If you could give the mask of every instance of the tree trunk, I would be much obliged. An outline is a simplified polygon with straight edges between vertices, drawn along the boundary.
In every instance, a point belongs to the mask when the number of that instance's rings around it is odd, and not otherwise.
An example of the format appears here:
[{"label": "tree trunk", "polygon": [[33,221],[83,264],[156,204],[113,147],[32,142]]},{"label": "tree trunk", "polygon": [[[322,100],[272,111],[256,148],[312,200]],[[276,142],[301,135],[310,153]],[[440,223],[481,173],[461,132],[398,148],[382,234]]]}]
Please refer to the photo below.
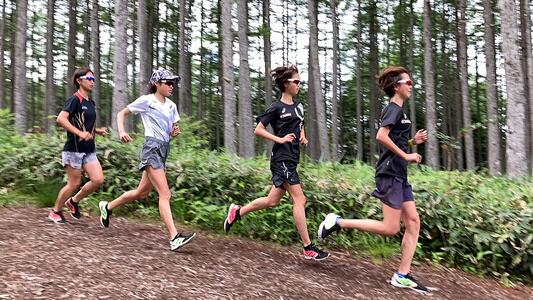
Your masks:
[{"label": "tree trunk", "polygon": [[[204,47],[204,41],[206,25],[206,20],[204,4],[204,0],[200,0],[201,5],[200,28],[200,51],[199,49],[200,54],[199,61],[200,59],[199,82],[202,83],[208,81],[205,77],[205,65],[204,58],[206,54],[206,50]],[[197,120],[203,120],[205,116],[205,97],[204,86],[205,85],[201,84],[197,87],[198,91],[197,95],[198,97]]]},{"label": "tree trunk", "polygon": [[117,115],[127,104],[127,79],[119,74],[127,74],[127,44],[126,23],[128,19],[127,0],[117,0],[115,4],[115,16],[114,25],[115,33],[114,56],[113,63],[114,85],[112,103],[112,128],[117,130],[117,124],[116,119]]},{"label": "tree trunk", "polygon": [[339,110],[339,97],[338,93],[339,77],[339,72],[338,68],[339,62],[339,31],[337,19],[337,5],[336,0],[331,0],[330,2],[333,34],[332,39],[332,50],[333,54],[332,63],[333,67],[332,68],[332,115],[331,114],[332,122],[332,159],[337,162],[340,158],[340,146],[339,139],[340,135]]},{"label": "tree trunk", "polygon": [[[91,30],[90,35],[91,44],[90,55],[90,65],[94,73],[96,79],[96,83],[91,93],[91,97],[95,102],[97,106],[97,122],[98,126],[107,125],[105,121],[102,117],[103,107],[104,109],[104,104],[101,100],[101,86],[100,80],[101,76],[100,71],[100,42],[99,35],[100,37],[99,18],[99,10],[98,0],[92,0],[91,6],[90,17],[90,26]],[[106,107],[110,107],[107,104]]]},{"label": "tree trunk", "polygon": [[328,133],[326,123],[325,103],[322,95],[320,75],[318,37],[318,2],[315,0],[308,1],[310,34],[309,52],[310,58],[309,70],[312,77],[308,80],[313,82],[313,97],[309,100],[315,102],[317,122],[318,143],[320,151],[320,156],[314,158],[326,161],[331,160],[328,138]]},{"label": "tree trunk", "polygon": [[356,129],[357,131],[356,136],[357,150],[356,159],[360,161],[364,161],[364,144],[363,123],[362,100],[362,59],[363,47],[361,39],[362,34],[362,24],[361,1],[363,0],[358,0],[357,3],[358,8],[357,17],[357,36],[356,47],[357,51],[356,58],[356,121]]},{"label": "tree trunk", "polygon": [[247,0],[239,0],[238,5],[238,26],[239,48],[240,65],[239,66],[239,97],[238,101],[239,113],[239,155],[243,157],[253,157],[255,153],[252,115],[251,98],[251,93],[250,72],[248,58],[248,13]]},{"label": "tree trunk", "polygon": [[26,53],[27,31],[27,12],[28,4],[27,0],[17,0],[16,15],[16,27],[14,57],[13,65],[14,65],[13,87],[14,93],[14,103],[15,123],[15,127],[18,134],[24,134],[27,127],[27,110],[26,112],[27,104],[27,92],[26,87],[27,83],[26,78]]},{"label": "tree trunk", "polygon": [[502,172],[501,139],[498,123],[498,104],[496,84],[496,66],[495,43],[495,24],[492,6],[492,1],[484,1],[484,20],[485,28],[484,39],[485,43],[486,83],[486,89],[488,129],[488,135],[487,156],[489,172],[492,175],[497,175]]},{"label": "tree trunk", "polygon": [[221,0],[221,15],[222,51],[222,84],[224,104],[224,145],[230,154],[237,154],[235,142],[235,109],[234,81],[233,66],[233,51],[232,47],[233,41],[233,35],[231,29],[232,20],[231,11],[231,0]]},{"label": "tree trunk", "polygon": [[139,94],[145,94],[147,91],[147,85],[150,78],[152,66],[152,59],[149,55],[151,45],[150,43],[148,32],[148,17],[147,0],[138,0],[137,15],[137,21],[139,45],[138,47],[139,55],[139,67],[140,69],[138,79],[138,86]]},{"label": "tree trunk", "polygon": [[51,129],[54,123],[50,117],[53,113],[54,115],[55,107],[54,74],[53,46],[54,34],[54,22],[55,4],[55,0],[47,0],[47,22],[46,55],[46,76],[45,83],[46,87],[44,109],[44,118],[43,122],[44,124],[45,132],[50,133]]},{"label": "tree trunk", "polygon": [[179,73],[182,78],[178,91],[179,95],[179,101],[178,101],[180,113],[191,116],[192,112],[191,82],[190,73],[191,64],[189,63],[190,59],[190,41],[191,37],[190,32],[190,17],[189,6],[191,1],[184,0],[180,0],[180,17],[179,40],[180,49],[179,62]]},{"label": "tree trunk", "polygon": [[[263,29],[264,32],[263,37],[264,51],[263,49],[264,56],[265,88],[265,108],[268,108],[274,100],[273,97],[272,83],[271,68],[271,43],[270,8],[270,0],[262,0],[262,7]],[[264,138],[263,144],[263,148],[266,154],[269,152],[272,146],[272,142]]]},{"label": "tree trunk", "polygon": [[533,176],[533,59],[531,33],[531,22],[530,5],[531,1],[520,0],[520,13],[522,53],[524,75],[525,81],[526,109],[529,113],[526,115],[528,120],[526,131],[527,142],[526,147],[528,150],[529,174]]},{"label": "tree trunk", "polygon": [[68,17],[69,15],[68,31],[69,29],[68,38],[68,42],[67,65],[67,74],[66,79],[67,81],[66,98],[70,97],[76,90],[76,87],[72,81],[72,77],[76,67],[76,63],[77,29],[77,0],[68,0],[69,10]]},{"label": "tree trunk", "polygon": [[[409,12],[410,10],[409,19],[409,48],[408,63],[412,78],[413,81],[416,81],[415,74],[414,53],[415,43],[414,34],[414,19],[415,17],[413,5],[413,0],[409,0]],[[413,136],[415,135],[417,127],[416,108],[416,95],[417,89],[415,85],[412,89],[411,94],[409,101],[409,107],[410,119],[412,123],[411,134]],[[413,152],[417,152],[417,148],[415,145],[412,150]]]},{"label": "tree trunk", "polygon": [[461,84],[461,95],[463,124],[463,128],[466,164],[466,168],[469,170],[475,168],[475,159],[474,152],[473,133],[471,127],[472,123],[471,118],[469,95],[468,73],[467,64],[468,57],[467,56],[466,18],[466,0],[459,0],[458,5],[458,44],[459,76],[459,80]]},{"label": "tree trunk", "polygon": [[426,145],[426,163],[433,168],[439,168],[439,144],[436,136],[437,130],[437,122],[435,98],[433,64],[431,34],[430,11],[430,5],[429,0],[424,0],[424,77],[426,104],[426,128],[428,132],[428,139]]},{"label": "tree trunk", "polygon": [[369,56],[370,74],[370,79],[369,122],[369,145],[370,163],[374,164],[376,160],[377,148],[376,138],[379,114],[378,110],[381,108],[378,88],[374,76],[379,73],[379,57],[378,34],[379,26],[377,23],[377,5],[375,0],[371,0],[369,6],[368,12],[369,22],[369,34],[370,52]]},{"label": "tree trunk", "polygon": [[[4,62],[5,46],[5,41],[4,43],[5,38],[0,38],[0,95],[0,109],[6,108],[5,95],[5,66]],[[0,24],[0,36],[6,37],[6,32],[5,28],[6,20],[6,0],[2,0],[2,12]]]},{"label": "tree trunk", "polygon": [[520,64],[520,60],[518,42],[519,31],[517,22],[516,7],[514,0],[499,0],[499,6],[501,13],[502,51],[504,61],[507,98],[507,118],[506,163],[507,174],[511,177],[526,176],[528,172],[526,149],[526,119],[524,114],[525,108],[525,102],[524,75]]},{"label": "tree trunk", "polygon": [[91,47],[90,32],[88,26],[90,23],[90,4],[91,0],[85,0],[85,12],[83,16],[83,24],[87,24],[86,25],[82,27],[83,32],[84,36],[83,48],[84,50],[83,65],[85,66],[89,66],[90,62],[90,58],[89,60]]}]

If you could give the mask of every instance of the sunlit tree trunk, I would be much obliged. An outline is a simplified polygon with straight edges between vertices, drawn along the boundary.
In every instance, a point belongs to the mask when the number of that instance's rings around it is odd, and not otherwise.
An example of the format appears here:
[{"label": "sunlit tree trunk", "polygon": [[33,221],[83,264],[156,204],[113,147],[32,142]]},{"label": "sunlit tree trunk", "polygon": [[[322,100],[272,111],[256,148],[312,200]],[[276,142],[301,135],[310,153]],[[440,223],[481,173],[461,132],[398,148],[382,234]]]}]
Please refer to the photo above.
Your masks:
[{"label": "sunlit tree trunk", "polygon": [[114,24],[115,32],[114,55],[113,63],[114,85],[112,103],[112,126],[116,131],[117,127],[116,119],[118,112],[122,110],[127,104],[127,79],[119,74],[127,74],[127,44],[126,23],[128,19],[127,0],[117,0],[115,6],[115,17]]},{"label": "sunlit tree trunk", "polygon": [[235,111],[234,79],[233,68],[233,51],[232,47],[233,39],[233,35],[231,29],[232,20],[231,11],[231,0],[220,0],[221,10],[221,22],[222,44],[221,51],[222,49],[222,93],[224,101],[224,145],[230,154],[237,154],[235,142]]}]

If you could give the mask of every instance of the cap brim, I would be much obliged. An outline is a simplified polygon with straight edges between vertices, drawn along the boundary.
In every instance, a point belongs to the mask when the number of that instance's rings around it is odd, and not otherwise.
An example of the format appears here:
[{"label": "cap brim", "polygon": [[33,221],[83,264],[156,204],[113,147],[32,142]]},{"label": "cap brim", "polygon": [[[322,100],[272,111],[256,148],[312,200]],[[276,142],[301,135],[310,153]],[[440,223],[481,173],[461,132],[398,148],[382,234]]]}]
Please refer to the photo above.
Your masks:
[{"label": "cap brim", "polygon": [[179,80],[180,78],[180,76],[176,75],[175,76],[165,77],[166,78],[161,78],[161,80]]}]

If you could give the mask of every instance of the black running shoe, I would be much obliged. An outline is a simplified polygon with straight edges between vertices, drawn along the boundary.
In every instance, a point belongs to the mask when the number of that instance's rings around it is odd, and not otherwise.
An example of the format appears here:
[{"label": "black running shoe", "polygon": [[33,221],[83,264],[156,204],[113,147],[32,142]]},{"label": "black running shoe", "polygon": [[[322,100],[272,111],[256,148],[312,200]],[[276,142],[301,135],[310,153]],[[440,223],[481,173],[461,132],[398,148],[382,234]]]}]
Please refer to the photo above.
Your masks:
[{"label": "black running shoe", "polygon": [[72,217],[76,219],[80,219],[81,217],[81,215],[79,207],[79,203],[75,202],[72,198],[69,198],[65,203]]},{"label": "black running shoe", "polygon": [[311,259],[319,261],[327,258],[331,255],[330,254],[322,250],[312,243],[311,244],[305,247],[304,248],[304,258],[307,259]]},{"label": "black running shoe", "polygon": [[100,221],[103,227],[109,227],[110,219],[110,217],[112,213],[112,211],[108,209],[108,202],[106,201],[100,201],[99,204],[100,213],[101,213],[100,217]]}]

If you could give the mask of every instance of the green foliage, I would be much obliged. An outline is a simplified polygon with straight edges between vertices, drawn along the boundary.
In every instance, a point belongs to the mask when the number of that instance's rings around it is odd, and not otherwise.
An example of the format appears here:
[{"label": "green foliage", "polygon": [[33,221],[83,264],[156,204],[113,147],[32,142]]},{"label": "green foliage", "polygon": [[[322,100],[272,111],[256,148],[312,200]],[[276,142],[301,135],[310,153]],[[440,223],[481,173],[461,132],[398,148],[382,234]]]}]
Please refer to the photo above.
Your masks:
[{"label": "green foliage", "polygon": [[[531,277],[533,273],[533,186],[531,179],[513,180],[503,177],[487,177],[471,172],[449,172],[412,168],[410,179],[413,186],[421,220],[421,232],[416,258],[456,266],[481,274],[491,274],[504,280],[509,276]],[[266,196],[270,188],[269,162],[264,158],[243,159],[224,153],[206,150],[210,132],[203,123],[183,120],[181,136],[172,142],[171,151],[167,165],[167,176],[173,197],[172,209],[177,220],[221,233],[227,207],[231,203],[245,204],[258,197]],[[60,153],[64,140],[64,132],[51,135],[32,134],[21,137],[15,135],[9,115],[0,110],[0,205],[8,205],[20,200],[50,207],[65,176],[60,164]],[[310,235],[314,237],[318,225],[327,213],[334,212],[346,218],[381,218],[381,203],[370,195],[374,187],[374,168],[362,163],[345,164],[327,163],[316,164],[303,157],[299,172],[308,201],[306,209]],[[141,174],[137,171],[138,156],[143,138],[137,135],[131,144],[121,144],[115,134],[110,137],[97,139],[97,153],[106,177],[104,186],[81,204],[85,211],[97,211],[97,201],[111,199],[137,186]],[[285,244],[301,243],[293,222],[290,198],[285,198],[278,207],[248,215],[232,228],[232,233],[249,238],[269,240]],[[401,234],[395,237],[383,237],[351,230],[345,230],[329,239],[324,247],[354,250],[377,257],[388,257],[400,253]],[[154,218],[158,218],[157,195],[153,192],[148,198],[122,207],[116,213]]]}]

